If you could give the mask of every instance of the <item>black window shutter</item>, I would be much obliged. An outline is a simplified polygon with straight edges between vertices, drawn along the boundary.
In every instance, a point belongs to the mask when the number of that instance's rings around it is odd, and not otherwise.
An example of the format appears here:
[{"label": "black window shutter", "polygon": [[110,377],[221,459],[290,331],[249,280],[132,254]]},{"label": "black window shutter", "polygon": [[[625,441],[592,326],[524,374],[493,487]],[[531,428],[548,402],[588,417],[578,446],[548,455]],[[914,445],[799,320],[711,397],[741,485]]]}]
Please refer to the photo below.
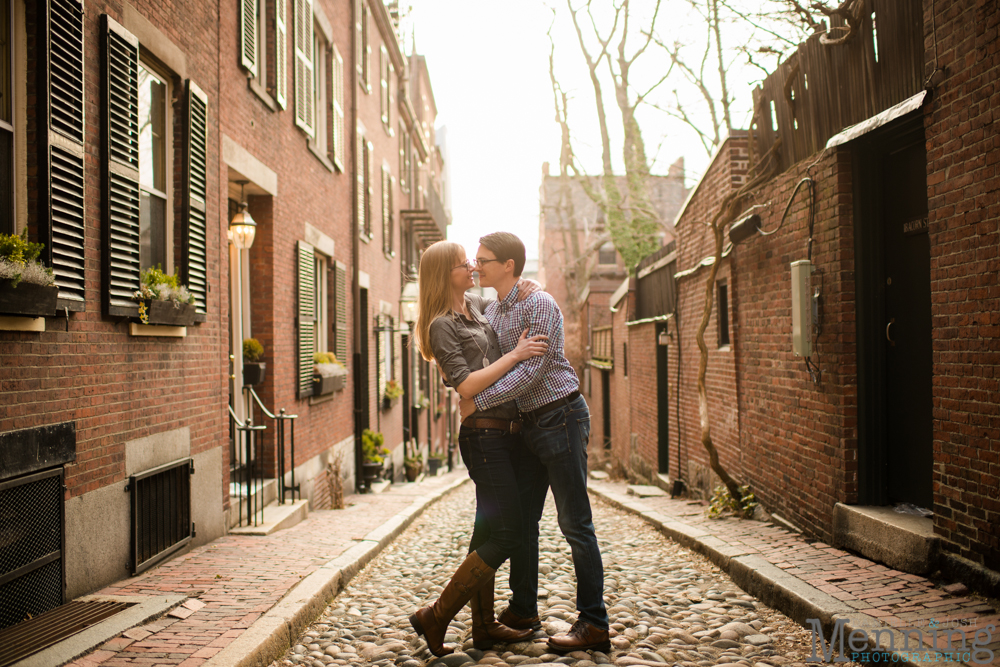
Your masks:
[{"label": "black window shutter", "polygon": [[132,296],[140,282],[138,110],[138,39],[107,15],[102,15],[102,174],[103,252],[102,262],[104,311],[108,316],[132,316],[137,314],[137,305]]},{"label": "black window shutter", "polygon": [[347,309],[347,273],[346,266],[336,261],[334,272],[334,294],[335,312],[333,320],[335,330],[334,343],[334,353],[342,363],[347,363],[347,330],[348,326]]},{"label": "black window shutter", "polygon": [[315,306],[315,256],[313,246],[300,240],[297,247],[298,291],[298,390],[299,399],[313,395],[313,358],[315,351],[315,332],[314,327],[316,319]]},{"label": "black window shutter", "polygon": [[185,169],[186,176],[185,229],[183,237],[184,257],[182,279],[194,297],[198,321],[206,320],[208,287],[207,276],[207,219],[206,210],[207,188],[207,95],[192,81],[188,79],[187,84],[187,147]]},{"label": "black window shutter", "polygon": [[84,9],[82,0],[51,0],[47,5],[47,47],[40,56],[49,93],[38,108],[47,103],[48,128],[40,144],[42,162],[45,166],[47,201],[40,208],[39,240],[44,244],[45,261],[52,266],[59,292],[58,308],[83,311],[85,290],[84,275],[84,205],[85,189],[84,166],[84,40],[83,23]]}]

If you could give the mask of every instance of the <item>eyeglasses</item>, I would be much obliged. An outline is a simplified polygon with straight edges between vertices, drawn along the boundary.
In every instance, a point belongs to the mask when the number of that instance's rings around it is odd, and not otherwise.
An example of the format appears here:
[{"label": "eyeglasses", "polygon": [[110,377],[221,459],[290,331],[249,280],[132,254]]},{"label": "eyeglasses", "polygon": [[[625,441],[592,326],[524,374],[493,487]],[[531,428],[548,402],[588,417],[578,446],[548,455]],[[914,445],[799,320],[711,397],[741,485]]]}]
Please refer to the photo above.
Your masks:
[{"label": "eyeglasses", "polygon": [[469,259],[462,263],[451,268],[452,271],[456,268],[463,268],[470,271],[474,270],[477,264],[476,260]]},{"label": "eyeglasses", "polygon": [[486,264],[490,262],[495,262],[502,263],[503,260],[498,259],[482,258],[477,258],[475,261],[476,265],[481,267]]}]

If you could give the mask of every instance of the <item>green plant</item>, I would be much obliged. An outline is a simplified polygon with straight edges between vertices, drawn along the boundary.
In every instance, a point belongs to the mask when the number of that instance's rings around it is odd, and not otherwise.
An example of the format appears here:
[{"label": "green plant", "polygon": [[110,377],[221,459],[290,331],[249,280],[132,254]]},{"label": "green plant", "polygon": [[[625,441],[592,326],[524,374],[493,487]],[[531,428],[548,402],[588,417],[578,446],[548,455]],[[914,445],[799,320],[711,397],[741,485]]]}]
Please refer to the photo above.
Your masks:
[{"label": "green plant", "polygon": [[54,276],[51,268],[45,266],[37,259],[45,245],[40,243],[32,243],[27,240],[27,228],[19,235],[0,234],[0,279],[10,280],[15,288],[22,280],[27,283],[48,286],[55,285]]},{"label": "green plant", "polygon": [[134,292],[133,298],[138,301],[152,300],[173,301],[176,307],[181,303],[194,304],[195,296],[189,292],[186,286],[180,284],[177,274],[165,274],[160,266],[146,268],[140,275],[140,289]]},{"label": "green plant", "polygon": [[442,452],[433,452],[429,454],[429,458],[438,460],[443,462],[447,457],[446,453]]},{"label": "green plant", "polygon": [[243,340],[243,358],[244,362],[253,363],[259,362],[264,354],[264,349],[262,345],[257,339],[252,338],[248,338]]},{"label": "green plant", "polygon": [[758,503],[748,484],[738,487],[742,497],[739,501],[733,498],[725,486],[717,486],[714,491],[708,512],[710,518],[717,518],[725,514],[732,514],[745,518],[751,518]]},{"label": "green plant", "polygon": [[423,458],[422,454],[418,452],[414,456],[406,457],[404,461],[405,466],[410,467],[417,467],[422,466],[423,462]]},{"label": "green plant", "polygon": [[314,371],[318,374],[324,377],[343,375],[347,374],[346,366],[336,358],[335,354],[328,352],[316,352],[313,357],[314,361]]},{"label": "green plant", "polygon": [[386,399],[393,400],[403,395],[404,391],[400,383],[396,379],[391,379],[387,381],[384,395]]},{"label": "green plant", "polygon": [[362,442],[363,458],[365,462],[374,463],[382,463],[385,457],[389,455],[389,451],[384,446],[384,437],[382,433],[373,431],[370,429],[364,429],[362,436]]},{"label": "green plant", "polygon": [[343,367],[345,365],[338,360],[334,354],[330,352],[316,352],[313,357],[315,364],[335,364]]}]

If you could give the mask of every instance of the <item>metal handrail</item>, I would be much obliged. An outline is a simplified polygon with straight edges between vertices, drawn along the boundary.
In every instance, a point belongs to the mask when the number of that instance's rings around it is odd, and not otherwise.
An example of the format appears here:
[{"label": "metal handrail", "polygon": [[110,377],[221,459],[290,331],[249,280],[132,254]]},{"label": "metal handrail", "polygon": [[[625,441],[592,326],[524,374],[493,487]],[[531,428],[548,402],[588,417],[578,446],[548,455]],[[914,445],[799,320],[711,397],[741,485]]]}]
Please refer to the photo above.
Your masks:
[{"label": "metal handrail", "polygon": [[[290,491],[292,495],[292,500],[301,499],[301,487],[295,483],[295,448],[294,425],[297,415],[286,414],[284,408],[278,411],[277,415],[268,410],[254,390],[252,386],[248,385],[244,387],[265,417],[275,420],[275,439],[276,457],[278,465],[279,504],[284,504],[286,494]],[[285,424],[287,420],[290,424],[289,440],[290,448],[290,465],[286,467],[285,454],[285,435],[286,431]],[[285,484],[286,468],[290,468],[290,484]]]},{"label": "metal handrail", "polygon": [[[237,456],[242,453],[245,457],[241,475],[238,467],[236,475],[243,480],[236,479],[236,484],[244,487],[243,495],[246,499],[247,511],[247,524],[258,525],[258,513],[260,523],[263,523],[264,504],[261,491],[263,487],[262,479],[258,482],[254,475],[254,462],[260,457],[254,456],[257,452],[257,433],[266,430],[266,425],[254,426],[251,417],[243,423],[237,415],[230,404],[228,409],[232,420],[239,435],[241,446],[236,447]],[[239,525],[243,525],[243,501],[239,500],[237,504],[239,515]]]}]

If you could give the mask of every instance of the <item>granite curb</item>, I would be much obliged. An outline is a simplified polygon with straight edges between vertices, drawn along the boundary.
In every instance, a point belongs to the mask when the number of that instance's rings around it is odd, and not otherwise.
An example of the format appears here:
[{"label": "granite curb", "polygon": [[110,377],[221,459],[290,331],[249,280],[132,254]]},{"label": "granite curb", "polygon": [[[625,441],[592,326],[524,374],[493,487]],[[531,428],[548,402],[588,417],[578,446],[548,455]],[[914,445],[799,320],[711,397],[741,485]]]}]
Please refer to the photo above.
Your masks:
[{"label": "granite curb", "polygon": [[324,609],[358,572],[384,549],[425,510],[436,501],[470,480],[466,477],[460,477],[431,493],[418,497],[405,509],[392,517],[339,556],[329,561],[291,588],[282,599],[260,617],[242,634],[205,663],[205,667],[265,667],[283,654],[307,626],[320,616]]},{"label": "granite curb", "polygon": [[[818,619],[824,636],[832,641],[834,628],[839,620],[843,620],[842,632],[845,641],[854,632],[862,632],[866,636],[867,651],[890,654],[891,663],[908,667],[959,667],[967,663],[958,662],[911,660],[909,652],[889,651],[885,633],[891,633],[894,643],[902,643],[902,633],[882,625],[877,618],[857,610],[799,578],[786,572],[758,554],[750,554],[700,527],[691,525],[650,507],[634,496],[599,488],[589,483],[589,492],[612,506],[641,517],[671,539],[697,553],[702,554],[729,576],[738,586],[761,602],[781,612],[805,627],[812,629],[807,619]],[[879,628],[874,639],[867,631],[873,628]]]}]

